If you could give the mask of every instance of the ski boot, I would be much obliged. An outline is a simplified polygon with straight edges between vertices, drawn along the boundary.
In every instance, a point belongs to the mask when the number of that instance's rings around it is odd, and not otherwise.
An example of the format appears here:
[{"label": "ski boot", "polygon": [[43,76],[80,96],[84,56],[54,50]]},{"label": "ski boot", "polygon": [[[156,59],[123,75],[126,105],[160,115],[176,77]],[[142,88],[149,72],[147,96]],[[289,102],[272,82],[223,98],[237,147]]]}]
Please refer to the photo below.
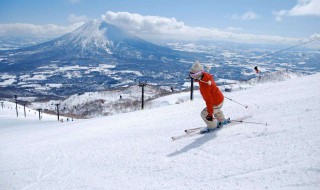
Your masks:
[{"label": "ski boot", "polygon": [[228,119],[226,119],[223,121],[222,122],[218,122],[217,128],[222,128],[223,126],[228,124],[232,122],[231,121],[229,117]]},{"label": "ski boot", "polygon": [[207,128],[204,128],[200,130],[200,134],[203,134],[212,132],[216,130],[216,128],[211,128],[205,127]]}]

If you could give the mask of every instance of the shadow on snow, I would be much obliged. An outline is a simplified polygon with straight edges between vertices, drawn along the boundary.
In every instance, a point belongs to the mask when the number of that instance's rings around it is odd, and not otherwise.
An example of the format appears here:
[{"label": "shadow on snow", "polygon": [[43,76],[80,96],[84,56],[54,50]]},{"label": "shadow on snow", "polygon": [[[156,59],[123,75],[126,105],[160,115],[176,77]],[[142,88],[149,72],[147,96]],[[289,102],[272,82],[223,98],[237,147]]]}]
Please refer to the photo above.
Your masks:
[{"label": "shadow on snow", "polygon": [[193,149],[201,147],[201,146],[207,142],[211,141],[212,140],[217,137],[216,132],[205,134],[204,134],[200,137],[196,139],[191,143],[187,145],[180,150],[179,150],[167,155],[167,157],[173,157],[183,153],[185,153]]}]

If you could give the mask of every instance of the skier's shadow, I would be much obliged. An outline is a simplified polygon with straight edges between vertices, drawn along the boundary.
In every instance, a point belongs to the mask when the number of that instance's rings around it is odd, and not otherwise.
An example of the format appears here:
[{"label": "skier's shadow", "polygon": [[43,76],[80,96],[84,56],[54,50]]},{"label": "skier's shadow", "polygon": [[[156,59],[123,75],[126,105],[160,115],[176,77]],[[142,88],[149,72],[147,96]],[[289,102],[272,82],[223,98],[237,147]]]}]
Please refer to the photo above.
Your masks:
[{"label": "skier's shadow", "polygon": [[194,149],[200,147],[207,142],[214,139],[217,135],[216,136],[216,132],[211,133],[207,134],[206,134],[196,139],[191,143],[187,145],[180,150],[179,150],[167,155],[167,157],[173,157],[183,153],[185,153],[192,149]]}]

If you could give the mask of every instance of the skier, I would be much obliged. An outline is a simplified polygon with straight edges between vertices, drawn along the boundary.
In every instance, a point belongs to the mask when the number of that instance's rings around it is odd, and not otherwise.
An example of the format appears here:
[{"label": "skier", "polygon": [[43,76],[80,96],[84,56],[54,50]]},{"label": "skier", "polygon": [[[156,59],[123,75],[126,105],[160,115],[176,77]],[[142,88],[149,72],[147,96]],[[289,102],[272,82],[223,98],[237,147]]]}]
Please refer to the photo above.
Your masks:
[{"label": "skier", "polygon": [[260,71],[256,65],[254,68],[254,69],[258,75],[260,72]]},{"label": "skier", "polygon": [[261,72],[258,68],[258,66],[255,66],[254,69],[256,73],[256,75],[257,75],[260,80],[261,78]]},{"label": "skier", "polygon": [[190,77],[192,77],[195,81],[199,83],[200,91],[201,94],[203,98],[206,103],[206,108],[204,108],[201,112],[201,116],[207,125],[207,127],[203,129],[202,129],[200,133],[204,133],[212,131],[217,127],[220,127],[228,123],[221,109],[223,105],[224,100],[224,96],[220,90],[217,86],[214,80],[212,75],[206,72],[204,72],[203,66],[198,62],[200,61],[196,61],[192,66],[190,70]]}]

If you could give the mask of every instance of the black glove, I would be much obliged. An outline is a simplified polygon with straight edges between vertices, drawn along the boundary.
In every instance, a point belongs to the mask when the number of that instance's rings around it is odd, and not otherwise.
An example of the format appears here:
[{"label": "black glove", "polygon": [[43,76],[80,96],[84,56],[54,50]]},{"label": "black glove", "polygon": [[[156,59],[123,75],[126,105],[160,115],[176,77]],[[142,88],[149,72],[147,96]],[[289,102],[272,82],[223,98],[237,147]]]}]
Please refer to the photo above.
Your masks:
[{"label": "black glove", "polygon": [[213,121],[213,119],[212,115],[207,115],[206,118],[208,121]]}]

